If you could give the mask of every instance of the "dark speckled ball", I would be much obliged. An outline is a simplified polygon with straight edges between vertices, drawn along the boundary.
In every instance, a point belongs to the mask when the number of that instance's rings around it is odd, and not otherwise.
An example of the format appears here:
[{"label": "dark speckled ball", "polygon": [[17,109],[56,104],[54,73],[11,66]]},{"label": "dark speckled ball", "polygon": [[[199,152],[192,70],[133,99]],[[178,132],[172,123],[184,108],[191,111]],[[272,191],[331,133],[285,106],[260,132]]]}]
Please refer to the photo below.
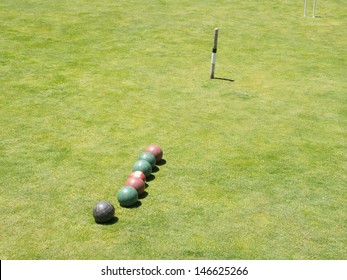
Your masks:
[{"label": "dark speckled ball", "polygon": [[110,203],[106,201],[101,201],[95,205],[93,209],[93,215],[96,223],[106,223],[110,221],[114,218],[115,210],[114,206]]}]

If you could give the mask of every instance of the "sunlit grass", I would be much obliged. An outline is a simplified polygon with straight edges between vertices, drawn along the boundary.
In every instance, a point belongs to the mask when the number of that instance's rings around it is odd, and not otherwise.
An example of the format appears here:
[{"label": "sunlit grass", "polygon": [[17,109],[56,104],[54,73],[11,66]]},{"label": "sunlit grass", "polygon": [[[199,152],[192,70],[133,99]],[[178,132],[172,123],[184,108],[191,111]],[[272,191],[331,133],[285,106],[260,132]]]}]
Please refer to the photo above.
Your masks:
[{"label": "sunlit grass", "polygon": [[[342,1],[319,3],[316,19],[302,17],[302,3],[290,1],[272,1],[268,3],[215,1],[85,1],[5,1],[0,2],[0,171],[1,259],[346,259],[346,112],[345,108],[346,30],[345,8]],[[166,164],[159,166],[154,179],[148,183],[148,196],[141,200],[141,207],[129,209],[119,207],[115,195],[126,179],[137,156],[152,142],[163,147]],[[115,205],[118,222],[106,226],[95,224],[91,209],[98,201],[106,199]],[[224,79],[208,79],[214,27],[220,29],[215,77]]]}]

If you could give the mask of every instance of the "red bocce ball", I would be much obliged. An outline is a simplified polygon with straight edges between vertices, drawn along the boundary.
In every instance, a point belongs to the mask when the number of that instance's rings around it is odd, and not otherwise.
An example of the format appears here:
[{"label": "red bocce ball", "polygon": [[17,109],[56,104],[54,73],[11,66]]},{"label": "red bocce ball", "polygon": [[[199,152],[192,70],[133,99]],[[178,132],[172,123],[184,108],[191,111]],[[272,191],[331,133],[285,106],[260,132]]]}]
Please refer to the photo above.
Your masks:
[{"label": "red bocce ball", "polygon": [[144,173],[140,171],[136,171],[132,172],[129,176],[129,178],[132,178],[133,177],[142,179],[145,183],[146,179],[146,177]]},{"label": "red bocce ball", "polygon": [[156,159],[156,163],[160,162],[160,160],[161,160],[163,156],[163,152],[161,148],[157,145],[151,145],[146,148],[146,152],[149,152],[154,155],[155,159]]},{"label": "red bocce ball", "polygon": [[126,186],[130,186],[136,189],[136,190],[138,194],[139,195],[143,193],[145,188],[145,183],[141,178],[131,177],[129,178],[128,178],[124,185]]}]

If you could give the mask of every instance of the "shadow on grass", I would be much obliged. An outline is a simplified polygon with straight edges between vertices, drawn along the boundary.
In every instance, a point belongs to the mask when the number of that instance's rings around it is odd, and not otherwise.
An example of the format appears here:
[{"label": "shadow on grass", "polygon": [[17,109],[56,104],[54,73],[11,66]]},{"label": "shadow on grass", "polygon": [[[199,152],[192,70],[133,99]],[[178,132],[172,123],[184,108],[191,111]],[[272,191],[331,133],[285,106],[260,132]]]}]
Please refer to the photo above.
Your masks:
[{"label": "shadow on grass", "polygon": [[155,173],[159,171],[160,170],[159,167],[155,166],[153,166],[152,171],[152,173]]},{"label": "shadow on grass", "polygon": [[226,81],[231,82],[235,82],[235,80],[227,78],[218,77],[214,77],[213,79]]},{"label": "shadow on grass", "polygon": [[[152,167],[152,173],[156,173],[161,170],[160,169],[158,166],[161,166],[166,164],[166,160],[165,159],[161,159],[160,161],[156,163],[156,165]],[[153,181],[155,179],[155,175],[151,174],[146,178],[147,183],[148,182]]]},{"label": "shadow on grass", "polygon": [[[153,181],[155,178],[156,177],[152,174],[150,175],[146,178],[146,181],[148,182]],[[148,187],[147,183],[146,185],[146,187]]]},{"label": "shadow on grass", "polygon": [[138,198],[141,199],[143,199],[147,197],[148,196],[148,192],[144,191],[144,192],[140,194]]},{"label": "shadow on grass", "polygon": [[128,206],[123,206],[123,207],[128,209],[139,208],[142,204],[142,202],[141,201],[137,201],[134,205]]},{"label": "shadow on grass", "polygon": [[156,163],[157,166],[161,166],[166,164],[166,160],[165,159],[161,159],[158,163]]},{"label": "shadow on grass", "polygon": [[113,217],[110,221],[103,223],[97,223],[100,225],[112,225],[118,222],[119,219],[117,217]]}]

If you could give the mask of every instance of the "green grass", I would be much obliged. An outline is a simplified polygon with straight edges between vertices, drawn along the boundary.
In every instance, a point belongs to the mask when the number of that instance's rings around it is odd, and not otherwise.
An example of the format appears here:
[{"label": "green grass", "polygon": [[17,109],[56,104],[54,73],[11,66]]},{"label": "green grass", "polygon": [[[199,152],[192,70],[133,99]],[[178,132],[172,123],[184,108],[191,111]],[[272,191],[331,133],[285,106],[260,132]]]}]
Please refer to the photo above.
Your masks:
[{"label": "green grass", "polygon": [[[0,5],[0,213],[1,220],[0,259],[347,259],[346,124],[346,60],[347,56],[346,8],[342,0],[318,2],[317,18],[303,17],[303,3],[299,1],[191,1],[187,0],[111,1],[1,0]],[[116,194],[126,179],[137,156],[152,142],[163,147],[166,164],[161,166],[147,189],[148,194],[139,208],[125,209],[117,205]],[[117,223],[106,226],[95,224],[92,215],[92,207],[103,198],[116,205]],[[220,29],[215,77],[235,80],[208,79],[214,27]]]}]

